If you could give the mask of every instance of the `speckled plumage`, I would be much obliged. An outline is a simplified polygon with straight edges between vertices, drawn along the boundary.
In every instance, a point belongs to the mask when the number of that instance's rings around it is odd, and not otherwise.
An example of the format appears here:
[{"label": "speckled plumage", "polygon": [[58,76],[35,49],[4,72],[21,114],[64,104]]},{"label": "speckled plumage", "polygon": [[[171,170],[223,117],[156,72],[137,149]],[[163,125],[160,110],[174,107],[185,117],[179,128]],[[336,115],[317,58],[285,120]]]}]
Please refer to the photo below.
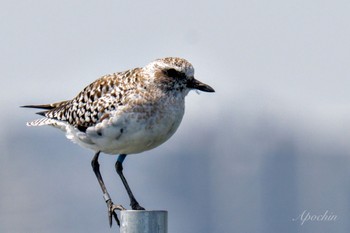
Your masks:
[{"label": "speckled plumage", "polygon": [[28,126],[50,125],[65,131],[68,138],[84,147],[110,154],[132,154],[151,149],[161,144],[171,137],[178,127],[184,114],[184,98],[191,89],[198,89],[203,91],[212,92],[212,88],[194,79],[194,70],[192,65],[184,59],[171,57],[156,60],[142,68],[136,68],[125,71],[103,76],[83,89],[76,97],[71,100],[45,105],[31,105],[25,107],[34,107],[47,109],[40,113],[44,118],[29,122]]},{"label": "speckled plumage", "polygon": [[113,216],[119,226],[120,222],[115,211],[126,209],[120,205],[115,205],[110,197],[101,175],[98,160],[100,152],[111,154],[120,154],[115,165],[116,171],[121,179],[130,199],[130,205],[133,210],[145,210],[139,204],[133,194],[123,174],[123,168],[122,164],[127,154],[133,154],[152,149],[158,146],[170,138],[176,131],[184,115],[185,97],[191,89],[195,89],[207,92],[215,92],[211,87],[195,79],[193,66],[186,59],[176,58],[162,58],[154,61],[142,68],[137,68],[104,76],[89,85],[71,100],[63,101],[51,104],[22,106],[25,107],[46,109],[38,114],[44,117],[27,123],[28,126],[36,126],[49,125],[63,130],[68,138],[86,148],[92,149],[96,152],[91,164],[102,191],[107,206],[109,223],[111,227]]}]

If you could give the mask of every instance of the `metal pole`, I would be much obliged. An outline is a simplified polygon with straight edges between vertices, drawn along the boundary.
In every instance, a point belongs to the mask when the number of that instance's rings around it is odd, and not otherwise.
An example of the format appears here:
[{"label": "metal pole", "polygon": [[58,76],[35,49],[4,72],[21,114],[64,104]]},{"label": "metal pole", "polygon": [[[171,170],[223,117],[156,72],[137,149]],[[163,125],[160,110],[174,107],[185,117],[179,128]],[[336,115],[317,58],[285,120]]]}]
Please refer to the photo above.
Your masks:
[{"label": "metal pole", "polygon": [[120,225],[120,233],[167,233],[167,211],[161,210],[153,210],[149,211],[145,210],[121,210]]}]

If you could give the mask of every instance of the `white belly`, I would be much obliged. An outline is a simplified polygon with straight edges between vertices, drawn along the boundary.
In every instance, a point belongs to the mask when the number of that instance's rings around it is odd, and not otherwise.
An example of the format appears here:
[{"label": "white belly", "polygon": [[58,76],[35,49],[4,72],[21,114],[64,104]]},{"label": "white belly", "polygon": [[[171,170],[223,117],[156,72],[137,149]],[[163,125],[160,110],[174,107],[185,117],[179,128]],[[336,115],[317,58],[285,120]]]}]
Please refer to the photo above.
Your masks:
[{"label": "white belly", "polygon": [[67,136],[82,146],[109,154],[133,154],[138,153],[155,148],[166,141],[174,134],[181,122],[184,112],[184,104],[177,106],[172,106],[169,110],[154,114],[141,114],[133,112],[122,113],[116,112],[114,116],[101,122],[94,126],[87,129],[86,133],[82,133],[74,129],[75,133],[71,130],[67,131]]}]

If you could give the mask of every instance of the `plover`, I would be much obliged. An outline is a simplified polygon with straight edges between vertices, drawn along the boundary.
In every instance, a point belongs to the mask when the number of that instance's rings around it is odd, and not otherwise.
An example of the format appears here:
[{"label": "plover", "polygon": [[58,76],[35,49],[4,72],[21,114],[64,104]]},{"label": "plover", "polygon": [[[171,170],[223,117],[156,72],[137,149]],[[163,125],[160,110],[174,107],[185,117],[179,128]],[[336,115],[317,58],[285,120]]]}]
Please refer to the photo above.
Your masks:
[{"label": "plover", "polygon": [[45,117],[27,123],[28,126],[39,126],[48,125],[60,129],[65,132],[67,138],[83,147],[95,150],[95,155],[91,162],[93,170],[101,187],[107,205],[109,222],[111,227],[113,215],[119,226],[119,221],[115,209],[124,210],[123,206],[113,204],[100,173],[98,159],[101,152],[114,155],[119,154],[115,167],[124,185],[130,199],[130,205],[133,210],[145,210],[139,204],[135,198],[123,174],[123,162],[128,154],[135,154],[155,148],[169,139],[175,132],[179,126],[184,114],[185,104],[185,97],[192,89],[207,92],[214,92],[213,88],[201,82],[194,78],[194,68],[187,60],[180,58],[169,57],[155,60],[142,68],[136,68],[103,76],[86,87],[73,99],[50,104],[38,105],[27,105],[22,107],[45,109],[46,110],[36,113]]}]

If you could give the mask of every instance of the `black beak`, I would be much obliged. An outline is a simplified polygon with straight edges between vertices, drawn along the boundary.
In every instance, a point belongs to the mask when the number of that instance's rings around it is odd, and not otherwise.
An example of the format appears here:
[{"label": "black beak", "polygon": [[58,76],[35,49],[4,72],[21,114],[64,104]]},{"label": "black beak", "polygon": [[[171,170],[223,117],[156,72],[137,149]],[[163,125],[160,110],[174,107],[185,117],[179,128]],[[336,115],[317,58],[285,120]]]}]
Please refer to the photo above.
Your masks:
[{"label": "black beak", "polygon": [[210,86],[199,81],[193,78],[193,79],[188,82],[187,85],[188,88],[195,89],[206,92],[215,92],[215,90],[211,87]]}]

